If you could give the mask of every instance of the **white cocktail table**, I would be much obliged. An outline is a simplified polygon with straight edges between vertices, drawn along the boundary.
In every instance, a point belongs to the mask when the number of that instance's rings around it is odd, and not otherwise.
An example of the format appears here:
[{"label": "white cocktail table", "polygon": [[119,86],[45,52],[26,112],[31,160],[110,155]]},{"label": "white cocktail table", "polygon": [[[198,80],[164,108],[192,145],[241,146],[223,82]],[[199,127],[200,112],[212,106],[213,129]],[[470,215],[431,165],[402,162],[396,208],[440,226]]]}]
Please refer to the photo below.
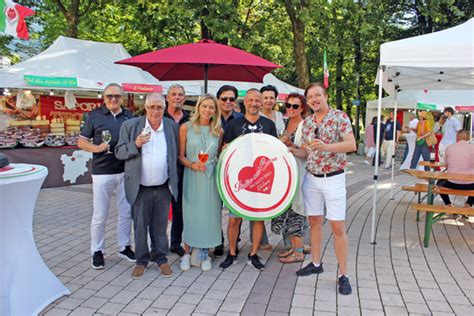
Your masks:
[{"label": "white cocktail table", "polygon": [[32,228],[34,207],[40,188],[48,173],[47,168],[39,165],[19,164],[11,164],[12,169],[0,172],[0,308],[0,315],[35,315],[52,302],[62,296],[71,293],[46,266],[37,249],[34,241]]}]

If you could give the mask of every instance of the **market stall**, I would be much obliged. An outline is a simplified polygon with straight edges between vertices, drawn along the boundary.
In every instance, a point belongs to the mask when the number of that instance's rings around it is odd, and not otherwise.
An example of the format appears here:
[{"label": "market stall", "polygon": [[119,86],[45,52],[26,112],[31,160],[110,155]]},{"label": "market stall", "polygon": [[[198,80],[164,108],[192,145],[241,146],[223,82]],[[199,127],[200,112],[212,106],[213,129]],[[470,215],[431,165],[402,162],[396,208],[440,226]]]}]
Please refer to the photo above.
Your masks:
[{"label": "market stall", "polygon": [[121,44],[104,43],[74,39],[61,36],[46,50],[34,57],[11,67],[0,71],[0,88],[4,91],[0,99],[0,152],[10,158],[11,162],[43,164],[51,171],[42,187],[47,187],[90,182],[90,174],[89,169],[90,157],[75,146],[82,123],[87,113],[100,106],[103,102],[101,93],[107,84],[113,82],[121,84],[128,96],[125,106],[133,109],[135,103],[143,102],[144,95],[151,92],[162,92],[162,88],[158,81],[146,72],[131,66],[117,65],[115,61],[130,57]]}]

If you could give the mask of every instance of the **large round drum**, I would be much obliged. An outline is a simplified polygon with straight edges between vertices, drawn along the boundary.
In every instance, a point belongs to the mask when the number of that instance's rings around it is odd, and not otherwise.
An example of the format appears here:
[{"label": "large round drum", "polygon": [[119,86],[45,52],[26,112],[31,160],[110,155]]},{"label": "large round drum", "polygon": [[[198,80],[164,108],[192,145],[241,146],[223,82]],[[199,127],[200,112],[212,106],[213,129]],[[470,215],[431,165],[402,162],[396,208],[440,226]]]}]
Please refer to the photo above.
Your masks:
[{"label": "large round drum", "polygon": [[260,133],[252,133],[241,136],[229,144],[221,156],[217,168],[217,179],[220,196],[226,206],[235,214],[246,219],[259,220],[271,219],[281,214],[289,208],[296,193],[298,182],[298,174],[296,161],[285,145],[275,137]]}]

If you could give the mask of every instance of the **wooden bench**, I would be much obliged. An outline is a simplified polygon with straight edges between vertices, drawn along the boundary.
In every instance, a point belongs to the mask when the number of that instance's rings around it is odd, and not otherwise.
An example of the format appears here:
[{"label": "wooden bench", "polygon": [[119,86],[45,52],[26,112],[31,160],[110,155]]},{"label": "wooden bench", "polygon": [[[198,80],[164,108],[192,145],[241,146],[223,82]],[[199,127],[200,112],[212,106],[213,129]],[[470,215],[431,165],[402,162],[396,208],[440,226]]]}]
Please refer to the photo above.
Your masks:
[{"label": "wooden bench", "polygon": [[[470,183],[474,183],[474,175],[466,173],[464,174],[445,172],[424,171],[408,169],[403,171],[419,179],[428,180],[428,184],[419,183],[411,187],[403,187],[404,190],[414,192],[419,194],[418,204],[414,207],[417,211],[417,220],[419,220],[419,214],[421,211],[426,213],[425,220],[424,247],[428,247],[430,234],[432,225],[438,221],[440,217],[447,213],[472,215],[469,209],[451,207],[439,206],[434,206],[434,198],[435,194],[443,194],[465,196],[474,196],[474,190],[454,190],[435,185],[436,180],[444,179],[445,180],[465,181]],[[421,193],[425,192],[427,193],[427,205],[421,207]],[[436,213],[441,213],[437,215]]]},{"label": "wooden bench", "polygon": [[[432,192],[435,194],[442,194],[462,196],[474,196],[474,190],[457,190],[443,187],[439,186],[433,186]],[[428,185],[424,183],[418,183],[413,186],[402,186],[402,190],[406,191],[413,192],[418,195],[418,205],[426,198],[426,194],[423,198],[420,193],[428,193]],[[419,210],[417,212],[416,220],[419,221]],[[455,215],[459,213],[454,212]],[[450,213],[449,211],[445,213]]]},{"label": "wooden bench", "polygon": [[414,210],[421,212],[430,212],[443,214],[441,216],[445,214],[456,214],[461,215],[474,216],[474,208],[469,208],[454,206],[439,205],[417,204],[414,203],[411,205]]}]

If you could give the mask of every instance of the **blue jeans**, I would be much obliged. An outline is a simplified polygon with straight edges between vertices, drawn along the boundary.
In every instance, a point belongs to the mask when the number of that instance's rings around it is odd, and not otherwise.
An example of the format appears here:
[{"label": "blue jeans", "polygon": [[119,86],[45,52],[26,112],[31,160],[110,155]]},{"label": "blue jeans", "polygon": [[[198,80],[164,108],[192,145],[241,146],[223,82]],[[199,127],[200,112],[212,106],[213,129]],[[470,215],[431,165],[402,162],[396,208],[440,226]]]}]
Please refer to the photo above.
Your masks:
[{"label": "blue jeans", "polygon": [[[430,150],[428,146],[429,145],[423,144],[425,145],[420,145],[416,144],[415,149],[412,159],[410,167],[412,169],[417,169],[418,162],[420,158],[420,156],[422,156],[424,161],[430,161]],[[425,171],[429,171],[429,167],[425,165]]]}]

